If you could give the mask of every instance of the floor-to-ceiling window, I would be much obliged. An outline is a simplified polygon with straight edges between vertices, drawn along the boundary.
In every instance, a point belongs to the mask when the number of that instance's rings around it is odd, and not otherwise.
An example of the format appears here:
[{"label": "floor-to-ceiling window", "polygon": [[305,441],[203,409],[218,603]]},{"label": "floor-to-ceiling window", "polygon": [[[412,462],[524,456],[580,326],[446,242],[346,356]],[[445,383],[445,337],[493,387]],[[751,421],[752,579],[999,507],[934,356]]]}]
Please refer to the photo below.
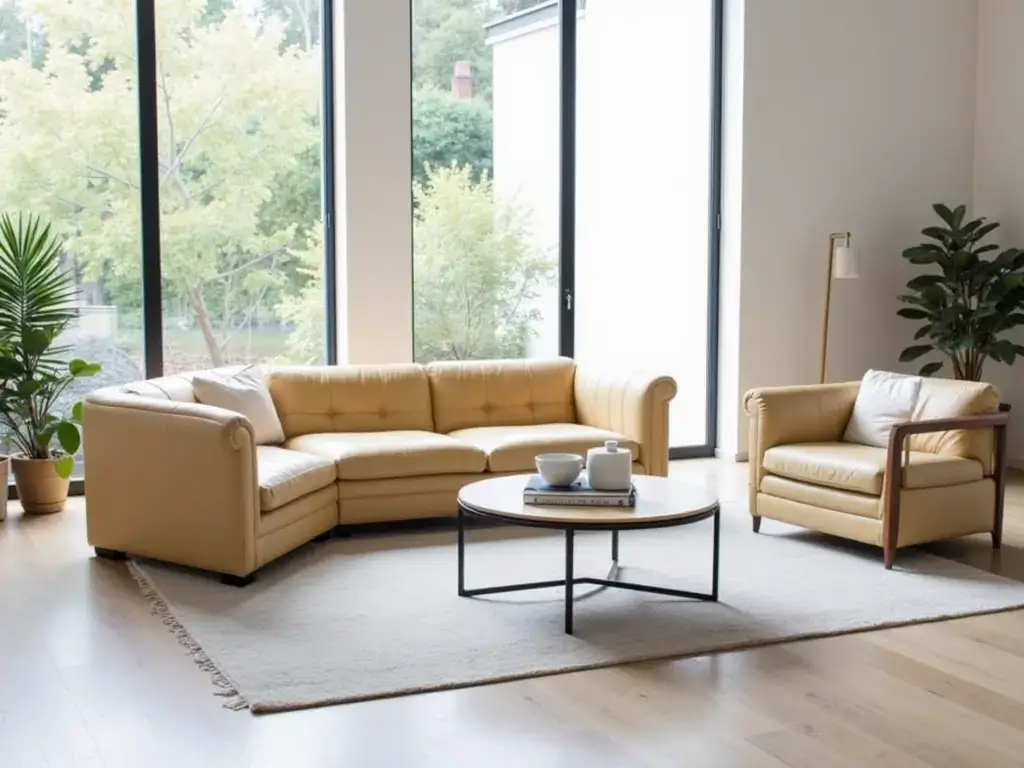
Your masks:
[{"label": "floor-to-ceiling window", "polygon": [[132,0],[76,0],[72,3],[46,0],[0,0],[0,212],[41,216],[64,241],[61,257],[65,268],[72,273],[79,291],[80,315],[62,341],[71,347],[69,355],[102,364],[100,375],[75,382],[55,406],[63,412],[93,388],[129,382],[144,376],[140,271],[139,156],[134,9]]},{"label": "floor-to-ceiling window", "polygon": [[[472,93],[491,104],[491,153],[488,158],[495,200],[531,212],[529,234],[524,240],[548,256],[550,266],[531,303],[514,303],[534,310],[524,343],[501,351],[520,356],[562,354],[610,368],[645,368],[673,375],[680,390],[670,409],[670,442],[676,456],[711,454],[714,443],[717,287],[717,169],[722,0],[413,0],[414,12],[445,8],[437,44],[431,44],[420,24],[413,27],[414,77],[423,77],[416,62],[436,61],[437,78],[449,78],[451,103]],[[453,214],[423,235],[415,248],[418,270],[424,250],[446,266],[446,317],[457,318],[463,292],[494,309],[502,304],[483,292],[457,290],[474,282],[465,277],[481,265],[502,262],[481,259],[481,241],[466,224],[468,207],[453,196],[446,200]],[[420,135],[427,112],[414,103],[414,159],[465,163],[470,131],[452,119],[450,135],[435,140],[443,151],[424,150]],[[486,56],[462,41],[478,37],[454,34],[456,21],[470,27],[488,13]],[[413,274],[417,314],[429,296],[425,270]],[[502,220],[501,210],[488,210],[477,223],[493,233]],[[453,355],[417,345],[417,357],[430,359]],[[465,81],[477,72],[483,87],[471,92]],[[502,325],[493,320],[487,333]]]},{"label": "floor-to-ceiling window", "polygon": [[674,376],[680,390],[670,407],[669,440],[673,448],[710,446],[709,417],[710,330],[709,289],[715,253],[709,224],[716,209],[711,193],[714,93],[712,73],[716,0],[587,0],[577,31],[576,106],[575,355],[580,361],[655,369]]},{"label": "floor-to-ceiling window", "polygon": [[321,106],[322,100],[321,1],[313,0],[156,0],[156,25],[159,152],[159,178],[164,372],[175,372],[236,363],[283,361],[309,363],[325,360],[324,254],[321,203]]},{"label": "floor-to-ceiling window", "polygon": [[421,362],[443,359],[479,359],[557,355],[558,351],[558,281],[559,43],[557,14],[549,14],[528,45],[507,47],[492,34],[491,23],[535,4],[537,0],[412,0],[412,78],[414,359]]}]

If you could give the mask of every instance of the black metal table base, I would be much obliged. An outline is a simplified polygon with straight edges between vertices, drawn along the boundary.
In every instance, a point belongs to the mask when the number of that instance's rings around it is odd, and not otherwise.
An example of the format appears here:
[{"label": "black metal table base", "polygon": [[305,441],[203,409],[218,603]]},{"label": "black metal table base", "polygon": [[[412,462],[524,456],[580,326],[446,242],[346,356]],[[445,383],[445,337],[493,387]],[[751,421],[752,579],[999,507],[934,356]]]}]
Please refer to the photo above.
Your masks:
[{"label": "black metal table base", "polygon": [[[573,588],[577,585],[590,585],[624,589],[667,596],[714,602],[718,601],[718,582],[720,535],[720,510],[717,505],[699,520],[713,517],[713,550],[711,591],[707,593],[662,587],[625,581],[618,579],[619,540],[618,535],[621,529],[589,525],[571,526],[539,523],[534,521],[508,520],[513,523],[534,527],[557,528],[565,531],[565,578],[468,589],[465,585],[465,515],[470,514],[485,517],[498,517],[463,506],[460,502],[458,512],[458,596],[472,597],[548,588],[564,588],[565,633],[573,635]],[[574,543],[576,530],[610,530],[612,563],[608,576],[604,578],[574,576]],[[630,526],[635,529],[666,527],[695,521],[693,518],[645,526]]]}]

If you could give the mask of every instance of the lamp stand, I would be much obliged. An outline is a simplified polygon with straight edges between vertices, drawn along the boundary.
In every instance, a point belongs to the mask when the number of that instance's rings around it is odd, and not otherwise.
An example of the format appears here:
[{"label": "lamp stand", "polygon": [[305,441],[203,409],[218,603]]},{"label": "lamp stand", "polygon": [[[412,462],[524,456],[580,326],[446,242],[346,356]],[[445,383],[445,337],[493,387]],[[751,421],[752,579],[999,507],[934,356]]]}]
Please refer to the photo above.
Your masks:
[{"label": "lamp stand", "polygon": [[829,234],[828,262],[821,343],[820,354],[820,364],[819,383],[824,384],[826,380],[826,374],[830,305],[831,289],[833,273],[833,264],[836,240],[845,240],[847,247],[850,243],[851,233],[846,231],[841,233],[833,233]]}]

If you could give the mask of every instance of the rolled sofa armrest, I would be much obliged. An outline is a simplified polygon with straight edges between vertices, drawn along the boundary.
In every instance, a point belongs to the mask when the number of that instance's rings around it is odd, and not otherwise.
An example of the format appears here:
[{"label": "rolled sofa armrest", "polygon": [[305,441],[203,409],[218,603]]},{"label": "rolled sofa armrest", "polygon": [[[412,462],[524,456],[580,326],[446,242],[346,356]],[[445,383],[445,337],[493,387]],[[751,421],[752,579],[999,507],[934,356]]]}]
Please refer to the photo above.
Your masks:
[{"label": "rolled sofa armrest", "polygon": [[577,420],[581,424],[617,432],[637,442],[640,447],[639,459],[648,474],[667,476],[669,456],[669,404],[677,392],[677,384],[671,377],[639,372],[601,370],[584,364],[577,367],[574,382],[574,392]]},{"label": "rolled sofa armrest", "polygon": [[756,515],[756,500],[763,474],[762,465],[765,452],[774,446],[798,443],[841,441],[860,387],[859,381],[829,384],[757,388],[746,392],[743,401],[744,412],[750,417],[749,434],[749,480],[750,512]]},{"label": "rolled sofa armrest", "polygon": [[90,545],[241,577],[256,570],[256,529],[259,513],[255,442],[251,422],[237,413],[206,405],[144,397],[109,389],[89,394],[84,403],[83,430],[88,538]]}]

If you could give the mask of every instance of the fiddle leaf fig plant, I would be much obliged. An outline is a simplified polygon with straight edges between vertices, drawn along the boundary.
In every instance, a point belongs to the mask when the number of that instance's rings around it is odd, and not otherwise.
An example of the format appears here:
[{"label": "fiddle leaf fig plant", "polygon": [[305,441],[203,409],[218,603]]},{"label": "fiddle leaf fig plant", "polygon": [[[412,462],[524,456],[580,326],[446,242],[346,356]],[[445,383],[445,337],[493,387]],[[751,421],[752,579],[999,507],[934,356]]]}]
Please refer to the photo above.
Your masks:
[{"label": "fiddle leaf fig plant", "polygon": [[[985,362],[990,359],[1010,364],[1024,352],[1024,346],[1012,342],[1006,335],[1013,329],[1024,324],[1024,251],[1013,247],[1000,251],[1000,245],[982,243],[1000,224],[983,218],[967,219],[966,205],[952,208],[939,202],[932,207],[943,224],[921,230],[929,241],[903,251],[902,255],[912,264],[937,269],[916,276],[907,283],[907,292],[897,298],[908,305],[898,311],[899,316],[922,323],[913,338],[921,342],[907,347],[900,356],[900,361],[908,362],[936,353],[949,360],[956,379],[980,380]],[[945,359],[927,361],[920,369],[920,375],[931,376],[943,368]]]},{"label": "fiddle leaf fig plant", "polygon": [[5,214],[0,217],[0,423],[13,447],[27,459],[53,459],[57,473],[64,478],[70,477],[74,464],[74,456],[81,444],[81,404],[77,403],[66,413],[57,413],[57,400],[76,379],[96,375],[101,366],[78,359],[65,359],[69,349],[56,343],[76,317],[75,288],[72,276],[59,262],[63,244],[38,217],[18,218]]}]

